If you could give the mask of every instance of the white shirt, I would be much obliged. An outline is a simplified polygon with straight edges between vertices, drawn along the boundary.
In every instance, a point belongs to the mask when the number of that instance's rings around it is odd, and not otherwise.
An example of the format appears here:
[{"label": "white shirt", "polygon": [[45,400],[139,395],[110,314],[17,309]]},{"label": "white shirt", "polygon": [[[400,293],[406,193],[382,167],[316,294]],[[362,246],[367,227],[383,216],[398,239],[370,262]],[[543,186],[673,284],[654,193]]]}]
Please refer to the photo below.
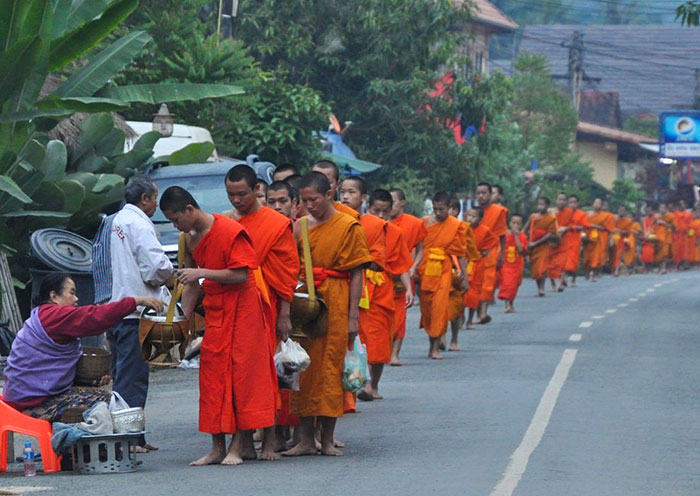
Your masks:
[{"label": "white shirt", "polygon": [[[117,301],[125,297],[150,296],[156,298],[160,296],[160,288],[172,275],[173,267],[157,238],[155,228],[150,218],[139,208],[128,203],[114,218],[110,238],[110,249],[112,269],[112,297],[110,302]],[[139,306],[136,311],[125,318],[138,318],[143,308]]]}]

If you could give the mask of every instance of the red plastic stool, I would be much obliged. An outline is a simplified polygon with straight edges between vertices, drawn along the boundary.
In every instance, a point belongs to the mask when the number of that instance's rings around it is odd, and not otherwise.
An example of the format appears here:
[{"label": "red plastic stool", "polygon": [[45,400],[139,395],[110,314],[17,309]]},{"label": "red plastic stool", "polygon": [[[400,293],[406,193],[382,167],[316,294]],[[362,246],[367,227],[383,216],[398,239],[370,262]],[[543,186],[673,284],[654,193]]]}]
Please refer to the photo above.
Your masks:
[{"label": "red plastic stool", "polygon": [[13,432],[33,437],[38,440],[41,454],[41,458],[44,472],[57,472],[61,470],[60,463],[61,457],[57,456],[53,450],[51,443],[52,431],[51,423],[45,420],[37,419],[23,414],[0,399],[0,472],[6,472],[7,468],[7,454],[8,432]]}]

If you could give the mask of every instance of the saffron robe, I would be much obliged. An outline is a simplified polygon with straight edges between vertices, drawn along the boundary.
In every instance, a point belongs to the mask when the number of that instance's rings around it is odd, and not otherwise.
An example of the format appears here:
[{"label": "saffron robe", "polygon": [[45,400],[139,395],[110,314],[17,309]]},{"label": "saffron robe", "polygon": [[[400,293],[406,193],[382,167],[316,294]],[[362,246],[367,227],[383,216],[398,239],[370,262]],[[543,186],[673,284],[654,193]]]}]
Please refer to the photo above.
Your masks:
[{"label": "saffron robe", "polygon": [[359,220],[360,215],[357,211],[350,207],[335,200],[334,205],[334,209],[351,217],[356,220]]},{"label": "saffron robe", "polygon": [[[553,243],[550,248],[548,260],[547,274],[550,279],[556,279],[560,278],[565,268],[569,249],[568,244],[572,241],[572,236],[565,236],[569,231],[561,234],[561,238],[557,243]],[[566,206],[563,210],[556,212],[557,223],[560,230],[573,225],[574,210]]]},{"label": "saffron robe", "polygon": [[563,237],[568,248],[565,266],[565,270],[570,273],[576,273],[579,268],[581,257],[582,234],[591,226],[587,214],[582,210],[578,209],[573,212],[571,227],[576,228],[564,233]]},{"label": "saffron robe", "polygon": [[[465,304],[465,299],[467,292],[463,292],[454,282],[449,295],[450,301],[448,315],[449,322],[463,316]],[[481,255],[477,248],[474,232],[471,227],[471,223],[463,221],[466,228],[465,233],[467,270],[471,261],[480,259]],[[452,257],[453,271],[456,274],[462,271],[455,256]],[[465,276],[469,277],[468,269]]]},{"label": "saffron robe", "polygon": [[624,248],[623,249],[622,260],[626,267],[630,268],[634,266],[637,259],[637,236],[642,230],[640,224],[634,220],[629,228],[629,234],[625,237],[623,239]]},{"label": "saffron robe", "polygon": [[[279,300],[291,302],[298,281],[300,264],[296,243],[293,233],[291,220],[267,206],[263,206],[258,211],[242,217],[238,220],[246,229],[251,239],[259,262],[269,298],[269,306],[263,305],[267,310],[266,320],[268,329],[268,335],[271,351],[274,357],[278,342],[276,328]],[[282,389],[279,393],[279,410],[277,418],[277,425],[298,425],[298,420],[289,415],[289,391]]]},{"label": "saffron robe", "polygon": [[[516,235],[512,233],[508,233],[506,237],[506,252],[501,272],[502,274],[501,285],[499,289],[498,299],[512,301],[516,298],[518,290],[522,282],[525,259],[524,255],[518,249],[516,243]],[[525,252],[527,252],[528,237],[522,232],[517,234],[520,245]]]},{"label": "saffron robe", "polygon": [[420,298],[421,320],[421,326],[431,338],[438,338],[445,332],[448,321],[449,294],[452,286],[452,263],[451,256],[462,257],[466,256],[466,225],[454,217],[449,216],[444,221],[428,225],[430,218],[424,218],[428,232],[424,242],[424,256],[418,268],[421,280],[421,294]]},{"label": "saffron robe", "polygon": [[464,297],[464,302],[465,306],[471,309],[477,309],[481,301],[485,301],[482,296],[484,276],[484,261],[491,251],[498,249],[499,243],[499,238],[494,235],[488,226],[481,223],[473,229],[476,248],[478,253],[478,257],[470,260],[468,268],[468,273],[470,286]]},{"label": "saffron robe", "polygon": [[[556,216],[549,214],[542,215],[538,214],[532,214],[530,218],[529,227],[529,240],[531,243],[540,240],[548,234],[557,234],[558,230]],[[551,245],[550,242],[545,242],[529,250],[530,252],[530,275],[533,280],[538,280],[546,277],[549,254]]]},{"label": "saffron robe", "polygon": [[[369,301],[369,308],[360,308],[359,324],[361,341],[367,346],[368,363],[389,363],[391,356],[391,328],[393,324],[394,300],[393,282],[389,275],[382,271],[375,271],[369,269],[365,271],[365,287]],[[372,262],[382,269],[386,269],[386,236],[387,222],[376,216],[369,214],[361,215],[360,223],[365,232],[369,245]]]},{"label": "saffron robe", "polygon": [[[318,296],[324,300],[328,307],[328,331],[323,337],[301,339],[300,343],[310,356],[311,364],[300,376],[300,391],[292,393],[292,413],[304,417],[322,416],[339,417],[343,416],[343,401],[342,370],[348,342],[348,317],[350,293],[348,279],[330,276],[316,283]],[[347,215],[337,212],[325,223],[311,227],[309,231],[309,239],[313,264],[314,268],[345,272],[369,264],[371,260],[366,235],[358,221]]]},{"label": "saffron robe", "polygon": [[[414,256],[416,247],[423,241],[427,234],[427,230],[422,219],[421,219],[405,213],[391,220],[391,224],[399,227],[409,251]],[[393,330],[392,339],[404,339],[406,332],[406,319],[405,296],[405,291],[395,291],[395,307],[396,311]]]},{"label": "saffron robe", "polygon": [[258,266],[258,260],[248,235],[241,224],[227,217],[214,214],[214,223],[193,250],[192,257],[198,267],[215,270],[248,268],[247,282],[239,284],[223,284],[208,280],[203,281],[206,332],[202,342],[199,378],[200,386],[200,402],[199,429],[210,434],[234,433],[240,430],[249,430],[268,427],[274,424],[276,410],[272,361],[267,335],[260,292],[257,288],[253,272]]},{"label": "saffron robe", "polygon": [[660,241],[656,256],[657,263],[672,260],[673,229],[674,225],[675,226],[673,213],[669,212],[662,216],[661,215],[661,220],[672,227],[670,227],[659,225],[659,231],[660,237],[658,238]]},{"label": "saffron robe", "polygon": [[622,217],[616,219],[615,229],[619,231],[612,234],[612,245],[613,255],[611,259],[610,268],[614,271],[620,266],[623,261],[623,255],[625,251],[625,247],[629,245],[629,238],[631,234],[631,229],[634,222],[632,218],[628,217]]},{"label": "saffron robe", "polygon": [[481,292],[482,301],[492,301],[494,296],[494,292],[497,286],[497,267],[501,249],[500,239],[505,237],[507,230],[508,209],[499,204],[491,204],[483,209],[483,217],[480,224],[485,224],[499,240],[498,248],[490,250],[487,256],[483,258],[484,279]]},{"label": "saffron robe", "polygon": [[391,327],[391,332],[392,340],[396,338],[396,334],[395,330],[397,323],[403,319],[404,334],[405,336],[405,328],[406,306],[405,299],[406,291],[395,291],[393,281],[399,279],[401,275],[409,271],[413,263],[410,251],[404,239],[402,231],[397,225],[391,223],[387,223],[386,230],[386,272],[390,277],[388,283],[391,287],[393,298],[393,311]]},{"label": "saffron robe", "polygon": [[614,218],[609,217],[609,212],[599,211],[600,212],[590,214],[589,219],[590,224],[594,224],[602,226],[603,230],[591,227],[589,227],[587,234],[587,242],[584,251],[584,264],[587,269],[599,269],[606,263],[608,251],[608,233],[614,229]]},{"label": "saffron robe", "polygon": [[[660,240],[659,235],[662,235],[660,231],[661,227],[656,222],[656,216],[649,216],[644,218],[643,219],[642,224],[643,226],[644,240],[642,244],[641,258],[643,263],[648,264],[656,263],[656,253],[660,245]],[[652,241],[648,238],[652,235],[656,237],[656,241]]]}]

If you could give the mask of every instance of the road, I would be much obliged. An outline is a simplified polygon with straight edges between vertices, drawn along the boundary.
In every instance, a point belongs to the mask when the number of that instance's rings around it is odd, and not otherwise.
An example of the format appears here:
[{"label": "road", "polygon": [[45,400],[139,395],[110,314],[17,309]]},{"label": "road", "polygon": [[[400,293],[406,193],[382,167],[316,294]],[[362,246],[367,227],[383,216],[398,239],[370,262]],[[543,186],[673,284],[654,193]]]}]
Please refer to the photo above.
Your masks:
[{"label": "road", "polygon": [[402,355],[405,366],[387,369],[381,385],[385,400],[360,405],[361,413],[342,418],[336,435],[347,443],[344,457],[284,459],[278,462],[248,462],[238,467],[187,467],[187,463],[208,450],[209,437],[197,432],[197,371],[164,370],[153,374],[147,417],[151,440],[162,450],[140,457],[145,462],[138,473],[108,476],[41,475],[31,480],[16,474],[3,475],[0,488],[30,486],[41,494],[97,496],[119,494],[168,495],[229,494],[418,495],[550,496],[693,495],[700,494],[700,415],[696,414],[700,395],[700,294],[700,271],[676,274],[605,278],[594,284],[581,280],[579,287],[537,299],[532,282],[527,280],[516,303],[516,314],[505,315],[500,305],[493,309],[494,322],[462,335],[462,352],[446,353],[443,362],[427,360],[427,337],[417,329],[418,310],[409,311],[409,334]]}]

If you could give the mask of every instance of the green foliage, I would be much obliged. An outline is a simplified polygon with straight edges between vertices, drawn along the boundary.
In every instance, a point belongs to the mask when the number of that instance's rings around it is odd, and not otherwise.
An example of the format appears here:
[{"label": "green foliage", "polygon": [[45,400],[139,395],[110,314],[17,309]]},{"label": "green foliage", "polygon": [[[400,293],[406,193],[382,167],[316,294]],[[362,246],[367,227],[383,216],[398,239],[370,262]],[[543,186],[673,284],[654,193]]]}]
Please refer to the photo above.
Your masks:
[{"label": "green foliage", "polygon": [[634,180],[628,179],[616,179],[613,184],[610,199],[610,204],[613,209],[616,209],[620,206],[624,206],[631,212],[636,211],[637,203],[645,198],[644,192],[639,190]]},{"label": "green foliage", "polygon": [[652,137],[658,136],[659,132],[659,121],[658,116],[646,115],[641,115],[639,116],[630,116],[623,124],[623,128],[624,130]]},{"label": "green foliage", "polygon": [[676,20],[680,20],[682,26],[696,26],[700,25],[700,2],[690,0],[680,5],[676,9]]}]

